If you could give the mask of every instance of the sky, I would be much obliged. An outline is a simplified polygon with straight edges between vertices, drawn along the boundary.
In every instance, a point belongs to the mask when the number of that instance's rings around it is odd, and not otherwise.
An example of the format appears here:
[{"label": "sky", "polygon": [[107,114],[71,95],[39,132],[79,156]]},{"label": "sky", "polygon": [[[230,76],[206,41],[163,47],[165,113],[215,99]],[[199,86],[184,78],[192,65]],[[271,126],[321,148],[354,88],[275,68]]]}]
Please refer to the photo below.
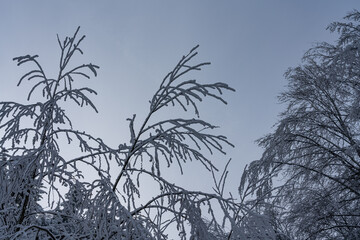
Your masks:
[{"label": "sky", "polygon": [[[164,1],[157,0],[149,1],[100,1],[78,0],[74,1],[16,0],[14,1],[0,1],[0,101],[14,100],[24,102],[31,84],[25,82],[21,87],[16,87],[17,81],[26,71],[27,67],[17,67],[12,58],[20,55],[37,54],[49,76],[56,77],[59,55],[56,34],[63,38],[74,33],[77,27],[81,26],[80,33],[87,35],[82,47],[85,55],[76,57],[76,61],[86,63],[90,62],[100,66],[98,77],[83,81],[82,85],[91,87],[99,93],[92,99],[99,110],[98,114],[85,109],[72,108],[68,109],[76,120],[75,128],[82,129],[102,138],[113,146],[128,140],[129,133],[126,119],[136,112],[138,120],[144,117],[150,107],[148,102],[162,79],[175,65],[179,59],[193,47],[199,44],[199,54],[196,61],[209,61],[213,63],[194,75],[199,82],[224,82],[235,88],[236,92],[226,92],[224,96],[229,105],[223,105],[214,101],[205,101],[200,104],[200,117],[221,127],[218,132],[227,136],[236,147],[227,149],[227,156],[214,156],[214,163],[221,168],[230,157],[232,160],[229,184],[235,192],[244,165],[261,157],[262,149],[257,146],[255,141],[274,130],[273,126],[279,119],[278,115],[286,107],[278,102],[277,96],[286,88],[286,80],[283,75],[288,68],[300,65],[302,55],[318,41],[334,41],[338,35],[326,31],[326,26],[333,21],[340,21],[346,13],[359,7],[359,1],[312,0],[292,1],[279,0],[231,1]],[[173,179],[185,185],[198,188],[210,186],[208,179],[202,180],[206,173],[197,171],[201,166],[195,163],[188,169],[187,178]],[[179,113],[169,109],[159,117],[173,117]]]}]

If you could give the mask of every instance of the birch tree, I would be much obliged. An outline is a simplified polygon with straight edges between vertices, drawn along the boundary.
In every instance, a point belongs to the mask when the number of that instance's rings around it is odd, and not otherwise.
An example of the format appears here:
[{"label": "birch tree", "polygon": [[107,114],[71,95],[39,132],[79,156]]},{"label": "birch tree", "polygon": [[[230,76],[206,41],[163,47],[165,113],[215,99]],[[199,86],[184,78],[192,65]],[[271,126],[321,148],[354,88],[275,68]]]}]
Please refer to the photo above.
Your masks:
[{"label": "birch tree", "polygon": [[[283,113],[274,133],[270,134],[258,141],[266,149],[261,159],[252,163],[247,171],[248,180],[256,185],[257,198],[270,206],[279,224],[279,230],[287,236],[294,239],[360,239],[360,135],[359,122],[360,110],[359,106],[360,94],[360,59],[359,55],[360,29],[360,14],[357,10],[346,15],[344,22],[335,22],[329,25],[328,29],[332,32],[338,33],[339,37],[335,44],[324,42],[318,44],[304,55],[303,62],[300,66],[289,69],[285,75],[289,83],[287,90],[280,96],[280,100],[287,104],[287,110]],[[275,188],[272,181],[276,175],[280,181]]]},{"label": "birch tree", "polygon": [[[79,27],[71,37],[57,38],[60,51],[58,74],[54,78],[47,75],[40,62],[38,55],[24,55],[13,59],[19,65],[27,65],[34,68],[25,73],[18,82],[19,87],[25,80],[33,84],[27,96],[27,104],[8,101],[0,102],[0,130],[2,135],[0,142],[0,238],[5,239],[169,239],[169,232],[175,232],[179,239],[235,239],[249,237],[252,233],[273,239],[271,229],[262,230],[255,224],[260,216],[252,213],[243,200],[224,193],[228,171],[228,164],[224,170],[219,172],[214,163],[208,156],[212,154],[225,154],[225,146],[232,146],[225,136],[213,134],[215,126],[199,117],[198,103],[206,98],[212,98],[226,104],[222,95],[224,91],[235,91],[225,83],[203,83],[186,78],[188,73],[200,70],[210,63],[193,63],[197,55],[198,45],[176,63],[174,67],[164,78],[150,100],[148,112],[144,119],[137,119],[135,114],[128,119],[130,138],[128,142],[115,144],[117,148],[111,147],[100,138],[81,130],[77,130],[67,112],[66,107],[88,107],[97,112],[97,108],[91,100],[96,91],[86,86],[81,87],[84,79],[89,79],[93,74],[96,78],[99,67],[92,63],[76,65],[72,62],[73,56],[84,53],[80,47],[86,36],[79,35]],[[176,164],[182,173],[182,167],[190,161],[198,161],[207,169],[214,184],[214,192],[210,193],[186,189],[166,179],[161,173],[171,166]],[[157,113],[176,106],[185,111],[193,111],[194,118],[182,118],[154,119]],[[140,198],[144,185],[143,180],[155,187],[151,199]],[[63,154],[67,149],[80,155],[70,158]],[[84,169],[95,173],[92,178],[84,177]],[[110,169],[118,174],[111,177]],[[32,103],[33,98],[40,101]]]}]

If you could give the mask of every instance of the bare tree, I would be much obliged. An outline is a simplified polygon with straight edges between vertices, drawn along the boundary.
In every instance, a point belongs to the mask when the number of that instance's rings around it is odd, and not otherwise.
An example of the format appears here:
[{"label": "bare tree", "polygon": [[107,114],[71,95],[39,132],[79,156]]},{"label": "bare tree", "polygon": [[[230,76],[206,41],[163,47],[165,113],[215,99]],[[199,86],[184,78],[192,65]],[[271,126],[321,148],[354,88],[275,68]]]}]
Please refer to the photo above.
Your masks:
[{"label": "bare tree", "polygon": [[[192,63],[197,54],[198,45],[179,60],[172,71],[167,74],[150,101],[149,111],[145,118],[138,122],[135,115],[128,119],[131,139],[126,143],[122,143],[116,148],[111,147],[101,139],[86,132],[75,129],[63,104],[66,100],[80,107],[87,106],[98,112],[90,97],[95,91],[87,87],[81,87],[80,78],[90,78],[90,74],[97,75],[98,66],[91,63],[73,66],[71,59],[76,54],[83,53],[79,46],[86,36],[79,37],[79,27],[73,36],[58,40],[60,51],[59,71],[56,78],[48,78],[37,57],[28,55],[14,58],[18,65],[31,64],[35,67],[21,78],[18,85],[27,79],[33,83],[27,98],[29,102],[33,96],[41,100],[36,103],[22,104],[14,102],[0,102],[0,129],[2,136],[0,143],[1,152],[0,159],[0,238],[9,239],[167,239],[169,232],[177,232],[180,239],[237,239],[255,234],[267,236],[271,240],[271,230],[259,228],[257,223],[263,221],[262,217],[247,207],[243,198],[239,200],[224,192],[229,163],[221,174],[207,155],[215,153],[225,154],[224,145],[232,146],[225,136],[212,134],[215,126],[199,118],[198,102],[206,97],[215,99],[226,104],[222,96],[223,91],[235,91],[225,83],[200,83],[195,80],[183,79],[189,72],[197,71],[210,63]],[[161,172],[174,164],[178,165],[182,173],[182,166],[189,161],[199,161],[212,174],[214,183],[214,193],[208,193],[186,189],[169,181],[162,176]],[[154,119],[154,115],[170,107],[177,107],[185,111],[194,110],[195,118]],[[140,198],[143,187],[143,179],[154,188],[154,195],[149,199]],[[62,154],[65,148],[75,152],[74,145],[79,147],[79,156],[70,159]],[[84,176],[83,170],[96,172],[97,177],[90,179]],[[110,176],[110,169],[116,169],[117,177]],[[48,206],[41,205],[39,200],[46,198]]]},{"label": "bare tree", "polygon": [[[289,237],[296,239],[358,239],[360,235],[360,133],[359,125],[360,67],[359,47],[360,37],[360,15],[359,11],[353,11],[345,17],[346,22],[334,22],[327,28],[332,32],[338,32],[340,36],[335,45],[326,42],[320,43],[306,53],[303,59],[304,63],[296,68],[289,69],[285,75],[289,82],[288,89],[280,96],[280,100],[288,105],[276,127],[276,131],[260,140],[260,144],[266,149],[260,160],[253,162],[248,171],[248,180],[256,185],[255,189],[259,193],[257,197],[270,206],[278,222],[279,229]],[[282,176],[280,181],[273,188],[273,179],[277,176]]]}]

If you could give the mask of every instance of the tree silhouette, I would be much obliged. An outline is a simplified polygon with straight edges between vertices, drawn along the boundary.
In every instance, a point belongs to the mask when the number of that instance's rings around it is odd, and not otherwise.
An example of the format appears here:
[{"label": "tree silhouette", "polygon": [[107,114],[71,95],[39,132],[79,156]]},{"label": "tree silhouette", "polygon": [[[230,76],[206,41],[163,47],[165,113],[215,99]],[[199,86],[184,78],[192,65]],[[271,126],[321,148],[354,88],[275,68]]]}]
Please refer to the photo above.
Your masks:
[{"label": "tree silhouette", "polygon": [[[332,32],[338,32],[340,36],[335,46],[326,42],[320,43],[306,53],[303,59],[304,63],[296,68],[292,68],[285,74],[289,82],[287,91],[280,96],[281,100],[287,104],[288,108],[282,115],[275,132],[260,140],[260,144],[265,147],[265,151],[261,159],[252,163],[246,171],[247,179],[254,187],[254,192],[257,192],[257,200],[263,203],[262,212],[268,211],[272,214],[276,228],[286,236],[296,239],[358,239],[360,235],[360,169],[359,126],[360,60],[359,56],[360,28],[360,15],[359,11],[353,11],[345,17],[346,22],[334,22],[327,28]],[[273,178],[280,175],[284,178],[273,187]]]},{"label": "tree silhouette", "polygon": [[[232,146],[225,136],[212,134],[212,130],[217,127],[199,118],[198,102],[205,98],[212,98],[227,104],[222,95],[223,91],[235,91],[225,83],[201,83],[195,80],[183,80],[189,72],[197,71],[210,63],[192,64],[197,54],[198,45],[179,60],[172,71],[167,74],[150,101],[149,111],[145,118],[138,122],[135,115],[129,119],[130,142],[119,144],[117,148],[111,147],[101,139],[81,130],[74,128],[71,120],[67,113],[63,103],[67,101],[80,107],[89,107],[98,112],[90,97],[97,92],[87,87],[80,87],[80,78],[90,78],[90,74],[97,76],[98,66],[91,63],[73,66],[72,59],[75,54],[84,54],[80,47],[85,36],[79,37],[79,27],[73,36],[63,39],[57,38],[61,52],[57,77],[51,78],[47,76],[36,55],[27,55],[14,58],[18,65],[31,64],[34,68],[23,75],[17,85],[28,79],[33,84],[27,96],[28,103],[33,98],[41,100],[36,103],[22,104],[14,102],[0,102],[0,129],[2,136],[0,143],[1,151],[0,160],[0,228],[1,238],[10,239],[167,239],[169,232],[176,231],[180,239],[217,239],[222,238],[235,239],[249,234],[249,230],[244,230],[246,215],[252,217],[248,222],[258,219],[251,214],[243,199],[239,201],[224,193],[228,164],[218,178],[216,167],[206,155],[216,153],[225,154],[224,145]],[[161,175],[162,171],[175,164],[181,169],[189,161],[198,161],[212,173],[214,184],[214,193],[189,190],[170,182]],[[154,119],[154,115],[171,107],[194,111],[195,118]],[[139,198],[144,185],[143,180],[154,189],[151,199]],[[77,145],[81,155],[70,159],[63,154],[64,149],[74,149]],[[93,171],[95,174],[91,180],[83,176],[83,171]],[[40,204],[40,199],[47,199],[47,207]],[[271,235],[268,229],[264,231],[266,237]],[[110,171],[117,172],[117,176],[110,176]],[[260,230],[254,228],[257,235]]]}]

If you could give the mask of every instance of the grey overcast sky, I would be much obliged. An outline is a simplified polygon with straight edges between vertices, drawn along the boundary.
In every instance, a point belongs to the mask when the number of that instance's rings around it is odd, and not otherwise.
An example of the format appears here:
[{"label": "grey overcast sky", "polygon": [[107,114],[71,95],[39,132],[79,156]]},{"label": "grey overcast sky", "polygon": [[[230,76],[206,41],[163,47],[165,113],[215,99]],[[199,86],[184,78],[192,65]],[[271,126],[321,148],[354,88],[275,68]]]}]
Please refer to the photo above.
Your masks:
[{"label": "grey overcast sky", "polygon": [[[82,26],[79,33],[87,35],[82,47],[84,55],[76,58],[84,63],[91,62],[100,66],[99,77],[84,81],[82,85],[91,87],[98,91],[98,95],[93,99],[99,110],[99,115],[86,110],[70,109],[78,120],[75,127],[88,131],[114,144],[124,142],[128,136],[128,123],[124,120],[137,112],[139,120],[148,110],[148,101],[165,74],[172,69],[180,57],[196,45],[200,44],[198,61],[209,61],[213,63],[195,75],[198,80],[211,82],[224,81],[236,89],[235,93],[226,93],[225,97],[229,103],[227,107],[212,101],[201,103],[201,117],[221,127],[220,132],[225,135],[237,146],[233,149],[228,149],[228,155],[214,162],[220,166],[229,158],[234,159],[230,169],[234,172],[231,179],[237,183],[241,172],[245,164],[261,156],[261,149],[257,147],[254,141],[270,132],[284,106],[278,104],[277,95],[284,90],[286,83],[283,74],[287,68],[298,65],[305,51],[319,41],[333,41],[337,36],[325,30],[326,26],[333,21],[339,21],[348,12],[359,7],[360,1],[309,0],[295,1],[278,0],[232,1],[162,1],[158,0],[128,1],[98,1],[80,0],[66,1],[24,0],[0,1],[0,69],[1,75],[0,100],[26,101],[25,94],[30,85],[26,83],[18,88],[16,84],[21,75],[25,73],[27,67],[17,67],[12,58],[20,55],[37,54],[49,76],[56,76],[59,53],[56,38],[57,33],[62,37],[72,34],[78,26]],[[174,114],[170,109],[163,115],[170,117]]]}]

